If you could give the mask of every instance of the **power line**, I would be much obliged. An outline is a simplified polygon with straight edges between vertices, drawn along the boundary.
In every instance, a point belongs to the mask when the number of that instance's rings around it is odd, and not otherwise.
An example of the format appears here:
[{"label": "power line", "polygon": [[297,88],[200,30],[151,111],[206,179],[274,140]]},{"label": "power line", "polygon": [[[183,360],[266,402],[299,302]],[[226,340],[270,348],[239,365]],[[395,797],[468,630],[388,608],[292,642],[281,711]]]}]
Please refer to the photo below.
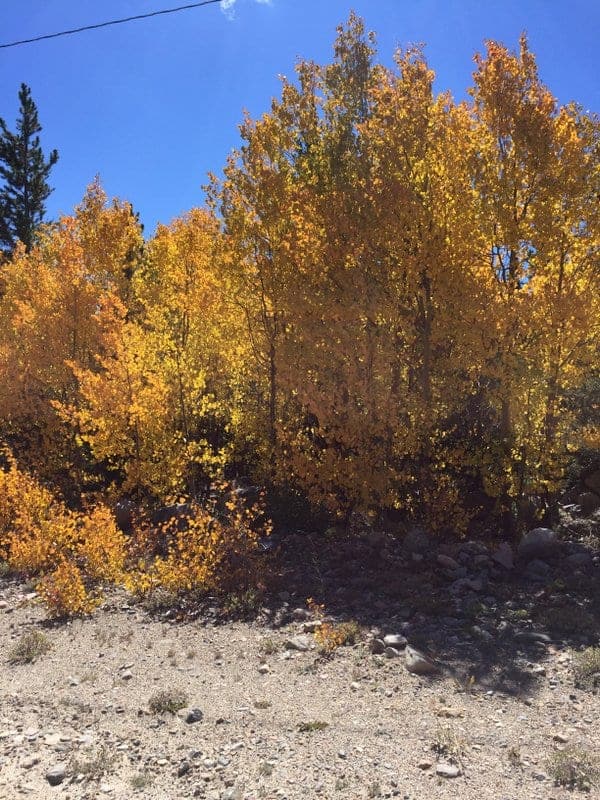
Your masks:
[{"label": "power line", "polygon": [[4,44],[0,44],[0,49],[14,47],[26,44],[60,37],[120,24],[162,15],[170,14],[221,2],[221,0],[203,0],[203,2],[198,2],[167,9],[142,14],[85,26],[50,34],[48,34]]}]

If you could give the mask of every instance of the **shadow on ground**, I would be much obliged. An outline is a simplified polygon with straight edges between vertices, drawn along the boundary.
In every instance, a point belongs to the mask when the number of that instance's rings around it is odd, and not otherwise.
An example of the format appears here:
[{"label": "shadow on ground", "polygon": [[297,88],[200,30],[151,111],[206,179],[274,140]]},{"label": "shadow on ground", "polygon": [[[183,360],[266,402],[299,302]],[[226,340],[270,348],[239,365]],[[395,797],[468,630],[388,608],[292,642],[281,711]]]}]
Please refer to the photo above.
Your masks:
[{"label": "shadow on ground", "polygon": [[352,619],[368,629],[377,628],[383,633],[402,633],[412,645],[423,649],[443,664],[459,683],[524,697],[533,694],[547,658],[558,651],[597,645],[600,639],[600,552],[597,538],[589,533],[600,532],[600,516],[578,526],[563,526],[560,543],[552,557],[527,561],[516,559],[512,570],[501,566],[491,557],[498,543],[467,542],[434,546],[422,553],[407,552],[402,540],[382,533],[323,536],[295,534],[283,539],[272,558],[279,582],[265,612],[268,624],[278,626],[290,621],[294,609],[305,606],[309,596],[325,607],[325,612],[340,620]]}]

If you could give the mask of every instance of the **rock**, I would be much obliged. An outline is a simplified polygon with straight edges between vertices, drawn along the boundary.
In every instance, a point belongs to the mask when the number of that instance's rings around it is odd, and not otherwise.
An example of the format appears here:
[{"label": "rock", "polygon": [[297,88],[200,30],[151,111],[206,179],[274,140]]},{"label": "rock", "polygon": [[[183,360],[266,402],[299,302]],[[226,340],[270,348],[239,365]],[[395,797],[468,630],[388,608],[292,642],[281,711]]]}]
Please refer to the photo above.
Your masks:
[{"label": "rock", "polygon": [[405,662],[407,670],[412,673],[420,675],[429,675],[437,673],[440,671],[439,667],[427,656],[409,645],[405,647]]},{"label": "rock", "polygon": [[191,765],[187,760],[183,760],[179,765],[177,771],[177,776],[182,777],[188,773],[191,769]]},{"label": "rock", "polygon": [[548,528],[537,528],[530,531],[523,536],[518,546],[518,555],[525,560],[530,561],[534,559],[542,559],[546,557],[550,557],[556,553],[560,544],[556,532]]},{"label": "rock", "polygon": [[373,654],[383,654],[385,650],[385,644],[383,640],[378,638],[374,638],[370,644],[370,652]]},{"label": "rock", "polygon": [[311,642],[308,636],[303,634],[300,634],[289,639],[284,642],[284,647],[289,650],[295,650],[301,652],[305,652],[309,650]]},{"label": "rock", "polygon": [[456,570],[460,569],[460,564],[453,558],[451,556],[440,553],[436,558],[438,564],[444,568],[452,570]]},{"label": "rock", "polygon": [[395,658],[399,657],[400,654],[398,650],[393,647],[385,647],[384,654],[388,659]]},{"label": "rock", "polygon": [[202,721],[203,717],[203,713],[201,709],[194,707],[189,710],[186,715],[185,720],[186,723],[191,724],[196,723]]},{"label": "rock", "polygon": [[587,516],[592,514],[595,511],[600,508],[600,496],[593,492],[585,492],[578,495],[577,502],[580,507],[583,514]]},{"label": "rock", "polygon": [[306,633],[313,633],[317,630],[322,626],[322,620],[311,620],[303,623],[302,630]]},{"label": "rock", "polygon": [[588,570],[593,567],[593,560],[591,556],[588,552],[576,552],[567,557],[566,562],[572,569]]},{"label": "rock", "polygon": [[492,556],[493,561],[508,570],[512,570],[514,567],[513,552],[511,546],[507,543],[503,541],[493,553]]},{"label": "rock", "polygon": [[550,572],[551,568],[546,562],[539,559],[534,559],[528,563],[526,572],[531,578],[536,579],[545,578]]},{"label": "rock", "polygon": [[566,734],[562,732],[556,732],[553,736],[553,740],[559,743],[564,744],[568,743],[569,741],[569,736]]},{"label": "rock", "polygon": [[592,492],[596,494],[596,495],[600,495],[600,470],[595,470],[586,476],[583,481],[585,486]]},{"label": "rock", "polygon": [[397,649],[402,649],[406,647],[407,643],[407,639],[403,636],[399,634],[387,634],[383,640],[383,644],[387,647],[391,647]]},{"label": "rock", "polygon": [[57,786],[61,784],[64,780],[66,776],[66,765],[57,765],[47,770],[45,776],[48,783],[52,786]]},{"label": "rock", "polygon": [[405,535],[402,544],[404,550],[410,554],[418,554],[422,555],[428,552],[431,548],[432,541],[429,535],[419,527],[414,527]]},{"label": "rock", "polygon": [[299,607],[292,610],[292,617],[294,620],[299,622],[311,619],[311,614],[309,610],[304,608]]},{"label": "rock", "polygon": [[436,774],[446,778],[453,778],[457,777],[461,775],[461,771],[459,767],[453,764],[449,764],[441,763],[436,766]]},{"label": "rock", "polygon": [[260,664],[258,668],[258,672],[261,674],[267,674],[271,671],[270,670],[269,666],[266,664]]},{"label": "rock", "polygon": [[427,759],[422,759],[422,760],[418,762],[417,767],[422,770],[426,770],[431,768],[433,766],[433,762],[431,760]]},{"label": "rock", "polygon": [[133,672],[129,669],[125,669],[121,674],[121,678],[126,681],[131,680],[133,677]]},{"label": "rock", "polygon": [[537,642],[545,644],[549,644],[552,642],[552,638],[547,634],[541,632],[529,630],[522,631],[518,631],[514,634],[514,638],[522,640],[522,641]]}]

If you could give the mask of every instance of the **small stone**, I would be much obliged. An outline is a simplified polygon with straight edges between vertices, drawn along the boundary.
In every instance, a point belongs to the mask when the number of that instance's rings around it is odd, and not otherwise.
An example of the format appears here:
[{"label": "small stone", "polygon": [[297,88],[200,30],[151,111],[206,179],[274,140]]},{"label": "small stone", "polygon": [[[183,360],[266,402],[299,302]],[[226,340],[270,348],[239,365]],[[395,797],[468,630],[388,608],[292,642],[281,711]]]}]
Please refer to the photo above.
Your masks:
[{"label": "small stone", "polygon": [[407,645],[405,651],[406,667],[409,672],[420,675],[434,674],[440,672],[439,668],[431,659],[421,652]]},{"label": "small stone", "polygon": [[386,647],[392,647],[398,649],[402,649],[406,647],[407,643],[407,639],[403,636],[399,634],[389,634],[384,637],[383,642]]},{"label": "small stone", "polygon": [[307,609],[299,607],[292,611],[292,616],[295,621],[302,621],[309,620],[311,615],[310,611]]},{"label": "small stone", "polygon": [[285,641],[284,645],[286,649],[291,650],[295,650],[301,652],[305,652],[309,650],[310,646],[310,640],[308,636],[302,634],[289,638]]},{"label": "small stone", "polygon": [[553,736],[553,740],[559,743],[566,744],[569,740],[569,736],[566,734],[562,732],[556,732]]},{"label": "small stone", "polygon": [[47,782],[52,786],[56,786],[61,784],[64,780],[66,776],[66,765],[58,765],[48,769],[45,775]]},{"label": "small stone", "polygon": [[385,645],[383,640],[378,638],[374,638],[370,643],[370,652],[373,654],[383,654],[385,650]]},{"label": "small stone", "polygon": [[133,672],[129,669],[122,671],[121,678],[126,681],[131,680],[133,677]]},{"label": "small stone", "polygon": [[185,718],[185,722],[189,724],[196,723],[202,721],[203,717],[203,713],[201,709],[194,707],[188,711]]},{"label": "small stone", "polygon": [[397,658],[400,656],[400,652],[395,648],[390,646],[391,647],[385,647],[384,654],[388,659]]},{"label": "small stone", "polygon": [[271,671],[270,670],[269,666],[266,664],[260,664],[258,668],[258,672],[261,674],[267,674]]},{"label": "small stone", "polygon": [[460,564],[456,560],[450,556],[441,553],[438,554],[436,559],[438,564],[446,569],[455,570],[460,568]]},{"label": "small stone", "polygon": [[347,759],[347,755],[346,751],[342,750],[341,750],[339,751],[338,752],[338,757],[343,760]]},{"label": "small stone", "polygon": [[457,777],[461,775],[461,771],[459,767],[455,765],[451,764],[446,764],[442,763],[437,765],[436,770],[436,774],[446,778],[453,778]]},{"label": "small stone", "polygon": [[507,542],[502,542],[492,555],[492,559],[499,565],[508,570],[512,570],[514,567],[513,552],[511,547]]},{"label": "small stone", "polygon": [[187,774],[191,770],[191,766],[188,761],[184,760],[179,765],[177,771],[177,776],[182,777]]},{"label": "small stone", "polygon": [[303,623],[302,630],[306,633],[313,633],[319,629],[322,625],[322,620],[311,620]]},{"label": "small stone", "polygon": [[431,768],[433,766],[433,762],[431,760],[427,759],[421,759],[423,760],[419,761],[417,765],[419,769],[423,770],[427,770]]}]

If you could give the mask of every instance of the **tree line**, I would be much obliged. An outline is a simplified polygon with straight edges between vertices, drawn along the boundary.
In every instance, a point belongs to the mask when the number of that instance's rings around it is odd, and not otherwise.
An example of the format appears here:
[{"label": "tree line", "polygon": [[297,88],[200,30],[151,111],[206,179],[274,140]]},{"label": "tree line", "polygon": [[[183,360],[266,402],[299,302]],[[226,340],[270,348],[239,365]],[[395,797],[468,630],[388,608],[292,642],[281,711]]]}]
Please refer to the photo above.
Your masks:
[{"label": "tree line", "polygon": [[[598,118],[575,104],[560,105],[541,80],[525,36],[516,53],[492,40],[476,59],[472,85],[463,103],[433,89],[434,74],[420,48],[398,49],[391,69],[378,64],[374,37],[354,14],[338,32],[330,65],[302,61],[263,117],[242,121],[242,145],[230,155],[221,177],[210,176],[207,207],[194,209],[145,240],[130,204],[108,199],[96,181],[72,215],[40,227],[55,151],[45,160],[34,137],[27,169],[38,176],[33,196],[18,186],[21,166],[10,161],[15,138],[1,121],[2,243],[12,253],[3,268],[4,293],[0,305],[0,422],[3,440],[21,466],[58,488],[73,505],[90,492],[157,501],[196,493],[214,480],[242,475],[337,517],[396,515],[459,534],[483,511],[510,532],[523,523],[533,506],[551,508],[573,450],[598,446],[597,430],[585,423],[569,398],[597,371],[600,324],[599,247],[600,145]],[[37,136],[39,125],[28,89],[21,87],[22,120],[16,136]]]}]

